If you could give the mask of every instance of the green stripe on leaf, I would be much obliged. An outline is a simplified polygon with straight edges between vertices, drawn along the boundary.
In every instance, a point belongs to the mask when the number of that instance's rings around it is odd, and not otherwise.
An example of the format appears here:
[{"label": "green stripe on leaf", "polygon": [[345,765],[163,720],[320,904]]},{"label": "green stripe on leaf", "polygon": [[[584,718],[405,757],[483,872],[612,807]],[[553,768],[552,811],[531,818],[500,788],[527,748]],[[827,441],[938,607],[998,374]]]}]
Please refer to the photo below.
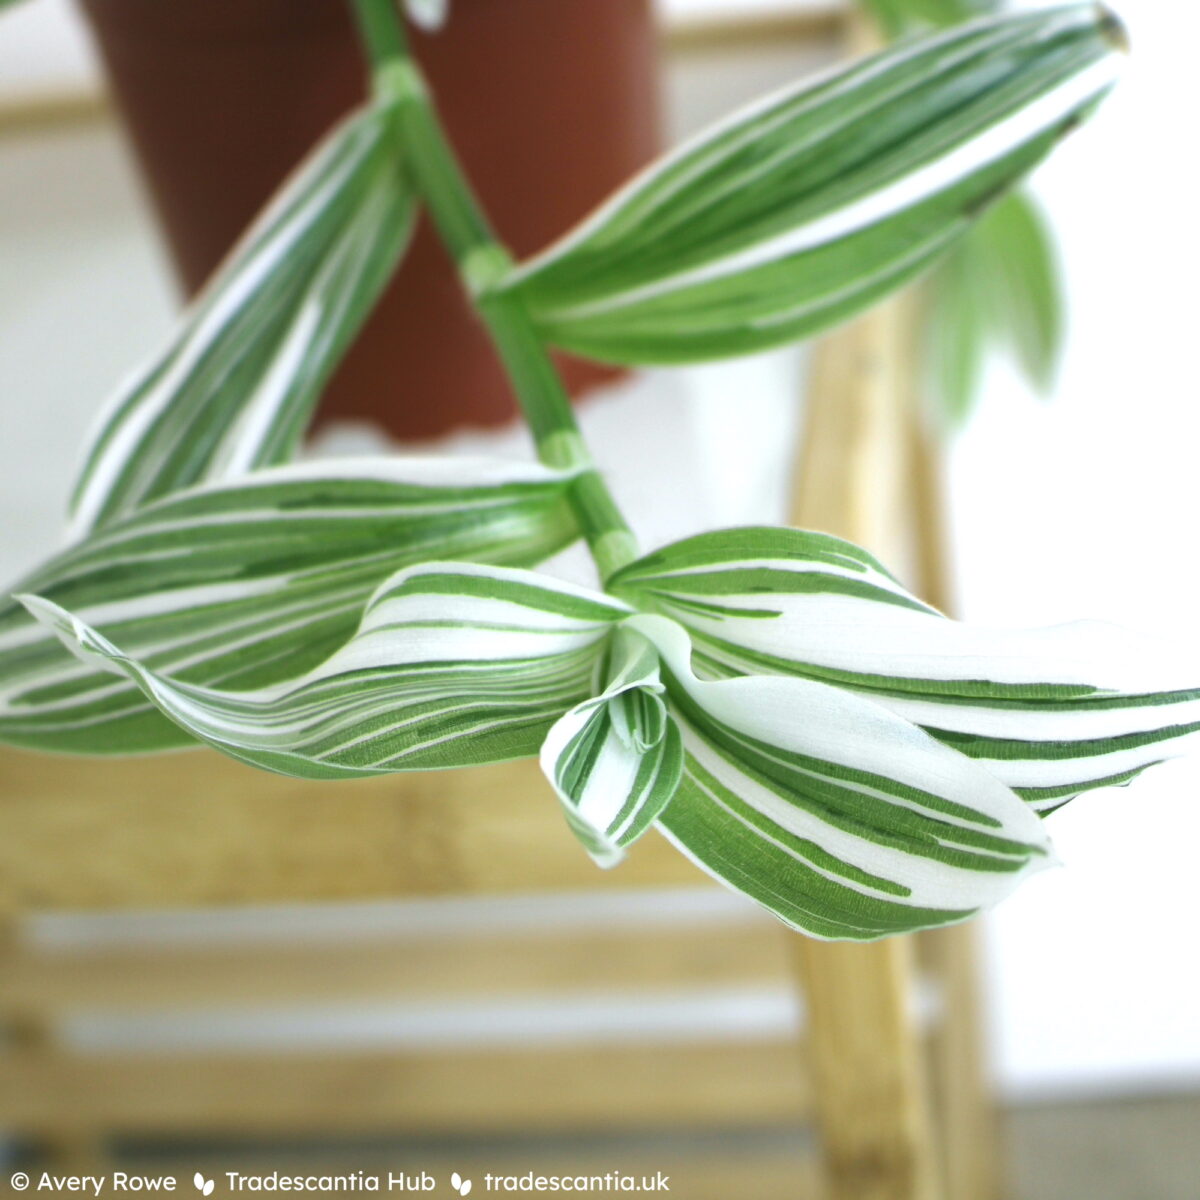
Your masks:
[{"label": "green stripe on leaf", "polygon": [[[555,553],[578,535],[564,494],[571,476],[539,467],[470,460],[394,459],[333,460],[259,471],[243,480],[176,493],[108,526],[59,554],[13,589],[40,594],[72,612],[150,668],[184,682],[233,690],[253,689],[303,675],[334,653],[354,632],[369,597],[384,580],[403,567],[444,555],[515,565],[531,565]],[[157,711],[132,683],[79,663],[15,603],[0,606],[0,740],[36,749],[103,754],[141,752],[186,744],[192,740]]]},{"label": "green stripe on leaf", "polygon": [[759,103],[650,167],[573,232],[496,286],[520,299],[544,336],[567,349],[604,360],[631,363],[696,361],[746,353],[806,337],[857,312],[922,271],[1084,117],[1113,83],[1119,48],[1110,16],[1092,4],[1077,4],[1045,11],[980,21],[901,46]]},{"label": "green stripe on leaf", "polygon": [[243,239],[233,255],[182,318],[165,348],[113,397],[93,433],[72,501],[71,534],[77,537],[128,514],[146,502],[196,484],[233,478],[257,467],[284,462],[293,456],[323,386],[369,313],[407,245],[414,214],[413,196],[405,175],[396,108],[372,103],[345,120],[307,159]]}]

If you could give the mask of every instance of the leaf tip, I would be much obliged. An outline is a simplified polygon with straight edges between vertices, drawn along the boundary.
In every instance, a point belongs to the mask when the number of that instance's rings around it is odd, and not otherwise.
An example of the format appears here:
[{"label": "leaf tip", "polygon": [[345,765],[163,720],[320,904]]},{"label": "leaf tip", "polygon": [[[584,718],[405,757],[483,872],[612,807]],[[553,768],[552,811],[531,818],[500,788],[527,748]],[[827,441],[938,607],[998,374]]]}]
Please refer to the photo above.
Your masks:
[{"label": "leaf tip", "polygon": [[1128,28],[1122,20],[1107,4],[1099,3],[1095,5],[1097,28],[1103,38],[1120,54],[1129,54],[1132,48]]},{"label": "leaf tip", "polygon": [[71,623],[68,614],[57,605],[41,596],[33,593],[13,593],[12,599],[24,607],[28,613],[42,624],[58,627],[69,627]]},{"label": "leaf tip", "polygon": [[13,598],[19,603],[40,623],[52,631],[69,651],[85,663],[98,666],[117,674],[124,674],[123,668],[114,660],[124,657],[114,645],[73,614],[52,601],[33,593],[16,593]]}]

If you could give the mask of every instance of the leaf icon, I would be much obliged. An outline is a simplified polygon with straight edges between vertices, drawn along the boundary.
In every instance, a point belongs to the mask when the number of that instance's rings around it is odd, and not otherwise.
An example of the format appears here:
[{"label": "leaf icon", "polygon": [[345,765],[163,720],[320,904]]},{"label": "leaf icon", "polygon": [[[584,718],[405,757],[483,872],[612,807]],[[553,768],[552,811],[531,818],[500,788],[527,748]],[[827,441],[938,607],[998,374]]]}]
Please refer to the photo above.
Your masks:
[{"label": "leaf icon", "polygon": [[461,1190],[462,1180],[458,1172],[454,1171],[451,1176],[451,1183],[457,1192]]},{"label": "leaf icon", "polygon": [[465,1197],[470,1193],[472,1186],[472,1180],[465,1180],[460,1189],[460,1194]]},{"label": "leaf icon", "polygon": [[202,1173],[196,1172],[193,1179],[194,1185],[205,1197],[211,1196],[215,1187],[214,1181],[206,1179]]}]

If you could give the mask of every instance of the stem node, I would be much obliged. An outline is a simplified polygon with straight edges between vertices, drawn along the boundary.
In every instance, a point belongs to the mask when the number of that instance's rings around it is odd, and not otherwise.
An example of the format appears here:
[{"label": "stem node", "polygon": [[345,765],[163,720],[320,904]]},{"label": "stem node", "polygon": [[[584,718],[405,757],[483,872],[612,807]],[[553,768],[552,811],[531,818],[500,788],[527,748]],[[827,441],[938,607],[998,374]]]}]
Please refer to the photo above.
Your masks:
[{"label": "stem node", "polygon": [[494,291],[495,285],[512,271],[512,259],[497,239],[442,129],[420,69],[410,54],[404,25],[393,0],[351,0],[371,63],[375,94],[390,102],[401,102],[401,126],[412,173],[444,244],[457,262],[463,285],[488,329],[509,376],[536,443],[540,460],[548,466],[580,472],[569,491],[572,507],[603,579],[638,556],[634,537],[600,475],[596,472],[560,377],[541,338],[519,301]]}]

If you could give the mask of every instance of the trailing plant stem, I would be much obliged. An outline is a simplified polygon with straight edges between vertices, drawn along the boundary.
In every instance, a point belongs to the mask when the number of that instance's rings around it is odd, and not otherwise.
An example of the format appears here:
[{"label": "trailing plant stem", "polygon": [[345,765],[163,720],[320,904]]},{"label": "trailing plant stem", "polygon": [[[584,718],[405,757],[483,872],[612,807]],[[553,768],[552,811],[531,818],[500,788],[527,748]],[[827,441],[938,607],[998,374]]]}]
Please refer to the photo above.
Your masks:
[{"label": "trailing plant stem", "polygon": [[579,472],[568,496],[601,575],[605,579],[638,556],[635,538],[601,476],[595,468],[575,418],[569,397],[545,346],[516,297],[489,294],[488,287],[511,268],[511,258],[498,241],[444,133],[421,72],[409,52],[405,30],[393,0],[352,0],[364,45],[372,63],[376,90],[382,99],[399,105],[405,147],[419,190],[442,239],[459,266],[461,276],[505,366],[543,463],[551,467]]}]

